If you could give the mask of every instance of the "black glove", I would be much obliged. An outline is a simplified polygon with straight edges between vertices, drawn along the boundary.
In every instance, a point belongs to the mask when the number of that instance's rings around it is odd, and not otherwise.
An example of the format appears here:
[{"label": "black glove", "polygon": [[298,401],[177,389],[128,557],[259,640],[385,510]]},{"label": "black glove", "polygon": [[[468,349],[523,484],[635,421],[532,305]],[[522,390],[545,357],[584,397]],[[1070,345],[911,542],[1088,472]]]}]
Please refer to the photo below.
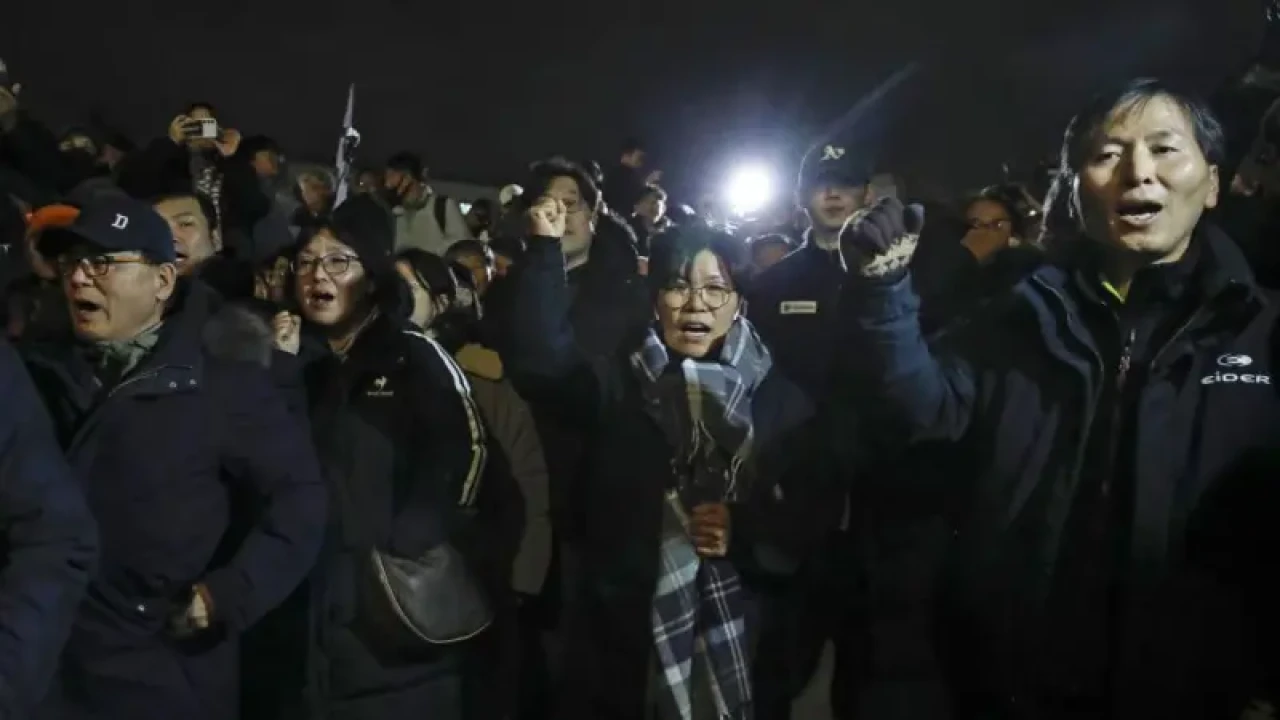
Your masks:
[{"label": "black glove", "polygon": [[920,232],[924,224],[924,208],[917,204],[904,206],[897,198],[882,198],[872,209],[856,214],[847,222],[840,235],[840,248],[842,261],[847,272],[854,272],[865,277],[894,281],[905,273],[916,248]]}]

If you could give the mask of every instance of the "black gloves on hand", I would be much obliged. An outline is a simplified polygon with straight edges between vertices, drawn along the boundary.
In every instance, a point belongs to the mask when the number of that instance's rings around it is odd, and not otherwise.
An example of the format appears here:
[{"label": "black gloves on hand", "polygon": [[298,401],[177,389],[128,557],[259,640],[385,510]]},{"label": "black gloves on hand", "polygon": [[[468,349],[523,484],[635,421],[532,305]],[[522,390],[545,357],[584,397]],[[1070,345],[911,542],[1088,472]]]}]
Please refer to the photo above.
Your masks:
[{"label": "black gloves on hand", "polygon": [[847,222],[840,235],[840,250],[843,264],[847,272],[855,272],[865,277],[894,281],[905,273],[916,248],[920,232],[924,224],[924,207],[915,204],[904,206],[897,198],[883,198],[869,210],[856,214]]}]

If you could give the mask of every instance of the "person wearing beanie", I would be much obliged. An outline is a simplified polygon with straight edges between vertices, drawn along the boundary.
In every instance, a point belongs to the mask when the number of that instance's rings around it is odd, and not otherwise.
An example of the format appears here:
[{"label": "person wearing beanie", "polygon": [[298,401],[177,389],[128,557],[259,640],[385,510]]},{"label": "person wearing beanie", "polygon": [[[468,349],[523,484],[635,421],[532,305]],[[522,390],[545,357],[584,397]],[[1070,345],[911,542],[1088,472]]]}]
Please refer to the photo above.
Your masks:
[{"label": "person wearing beanie", "polygon": [[[493,516],[488,508],[490,440],[467,378],[444,348],[405,321],[408,289],[394,267],[394,230],[388,212],[370,196],[355,196],[337,208],[331,219],[304,232],[292,255],[295,297],[304,331],[324,339],[325,351],[306,368],[311,428],[335,502],[331,509],[333,534],[318,564],[310,617],[322,619],[307,643],[315,669],[327,668],[326,676],[311,678],[325,716],[337,720],[420,718],[461,719],[465,645],[430,646],[399,624],[385,602],[352,602],[360,590],[377,582],[370,550],[395,558],[421,558],[427,551],[448,546],[460,553],[468,570],[495,596],[509,579],[494,558],[493,539],[519,531],[520,520]],[[280,334],[279,348],[297,353],[301,346],[297,327]]]}]

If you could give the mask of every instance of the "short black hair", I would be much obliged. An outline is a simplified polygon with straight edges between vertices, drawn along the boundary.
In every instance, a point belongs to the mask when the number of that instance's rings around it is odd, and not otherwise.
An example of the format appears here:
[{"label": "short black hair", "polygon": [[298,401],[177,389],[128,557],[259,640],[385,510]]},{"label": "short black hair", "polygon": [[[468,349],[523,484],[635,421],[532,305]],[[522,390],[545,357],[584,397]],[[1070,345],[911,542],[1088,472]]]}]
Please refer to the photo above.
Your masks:
[{"label": "short black hair", "polygon": [[683,226],[676,226],[658,233],[651,241],[647,282],[650,292],[655,296],[674,282],[685,279],[689,269],[697,255],[705,250],[712,252],[718,259],[733,289],[740,291],[749,275],[749,259],[745,243],[722,230],[701,224],[690,224]]},{"label": "short black hair", "polygon": [[217,117],[217,109],[211,102],[197,101],[188,104],[184,114],[189,116],[198,109],[204,109],[208,111],[210,115]]},{"label": "short black hair", "polygon": [[630,136],[623,140],[620,147],[620,154],[625,155],[637,151],[646,151],[646,146],[642,139],[636,136]]},{"label": "short black hair", "polygon": [[568,177],[574,180],[578,187],[579,193],[593,214],[598,208],[600,200],[600,190],[587,171],[578,164],[558,158],[536,162],[531,166],[529,180],[522,185],[527,189],[524,195],[532,200],[545,195],[552,181],[561,177]]},{"label": "short black hair", "polygon": [[407,151],[401,151],[392,155],[386,162],[386,168],[390,170],[396,170],[408,173],[414,177],[419,179],[423,179],[425,175],[425,166],[420,156],[414,153]]},{"label": "short black hair", "polygon": [[214,202],[206,195],[194,190],[189,191],[177,191],[158,194],[151,197],[148,202],[153,206],[165,201],[179,199],[195,199],[206,219],[211,231],[218,231],[218,214]]},{"label": "short black hair", "polygon": [[418,248],[407,248],[396,254],[395,261],[407,263],[421,284],[426,287],[430,295],[435,298],[447,298],[451,303],[456,294],[456,281],[445,260],[439,256]]},{"label": "short black hair", "polygon": [[451,262],[460,257],[469,256],[479,257],[491,266],[495,263],[492,249],[486,244],[478,240],[472,239],[463,239],[452,244],[445,253],[445,260]]},{"label": "short black hair", "polygon": [[277,155],[281,155],[281,149],[279,144],[271,137],[264,135],[255,135],[244,139],[239,148],[239,152],[246,158],[252,159],[254,155],[260,152],[267,151]]},{"label": "short black hair", "polygon": [[1078,200],[1075,196],[1079,172],[1088,161],[1095,135],[1115,112],[1139,109],[1156,98],[1167,98],[1184,111],[1192,127],[1194,138],[1209,165],[1221,167],[1226,157],[1226,138],[1222,124],[1208,104],[1196,94],[1156,78],[1136,78],[1094,97],[1072,119],[1065,130],[1059,157],[1058,171],[1045,202],[1045,224],[1041,240],[1051,242],[1056,237],[1067,237],[1073,234],[1078,226],[1075,209]]},{"label": "short black hair", "polygon": [[1004,185],[987,186],[969,198],[964,207],[965,212],[977,202],[992,202],[1001,206],[1009,217],[1013,236],[1026,240],[1030,240],[1029,233],[1030,227],[1024,204],[1019,196],[1019,190],[1016,186]]}]

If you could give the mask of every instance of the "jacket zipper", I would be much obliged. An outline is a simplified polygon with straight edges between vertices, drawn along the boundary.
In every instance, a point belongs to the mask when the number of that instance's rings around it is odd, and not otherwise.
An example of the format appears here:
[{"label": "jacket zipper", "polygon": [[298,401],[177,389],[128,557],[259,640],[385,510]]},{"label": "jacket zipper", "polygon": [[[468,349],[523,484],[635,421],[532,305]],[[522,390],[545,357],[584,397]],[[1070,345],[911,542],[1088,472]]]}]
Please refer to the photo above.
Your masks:
[{"label": "jacket zipper", "polygon": [[162,366],[127,378],[115,386],[99,401],[95,403],[89,415],[76,431],[68,447],[68,452],[78,448],[84,437],[96,425],[105,404],[122,389],[141,381],[157,376],[164,370],[174,366]]},{"label": "jacket zipper", "polygon": [[1125,340],[1116,370],[1113,403],[1111,410],[1111,426],[1109,430],[1109,461],[1103,480],[1101,491],[1104,498],[1110,498],[1115,468],[1119,452],[1118,444],[1123,418],[1123,396],[1126,380],[1131,367],[1133,350],[1136,338],[1136,329],[1132,329]]},{"label": "jacket zipper", "polygon": [[[1076,451],[1072,472],[1073,476],[1078,476],[1082,470],[1088,446],[1088,442],[1105,387],[1100,382],[1092,397],[1090,402],[1086,409],[1085,418]],[[1066,314],[1066,319],[1069,329],[1078,332],[1074,315],[1067,310],[1069,306],[1061,293],[1047,283],[1037,277],[1033,276],[1033,280],[1045,290],[1055,297]],[[1097,351],[1091,349],[1090,354],[1100,374],[1105,372],[1106,365]]]},{"label": "jacket zipper", "polygon": [[165,367],[161,367],[150,371],[138,374],[129,378],[118,384],[107,393],[103,400],[103,402],[112,397],[118,392],[124,388],[130,385],[143,380],[158,376]]}]

